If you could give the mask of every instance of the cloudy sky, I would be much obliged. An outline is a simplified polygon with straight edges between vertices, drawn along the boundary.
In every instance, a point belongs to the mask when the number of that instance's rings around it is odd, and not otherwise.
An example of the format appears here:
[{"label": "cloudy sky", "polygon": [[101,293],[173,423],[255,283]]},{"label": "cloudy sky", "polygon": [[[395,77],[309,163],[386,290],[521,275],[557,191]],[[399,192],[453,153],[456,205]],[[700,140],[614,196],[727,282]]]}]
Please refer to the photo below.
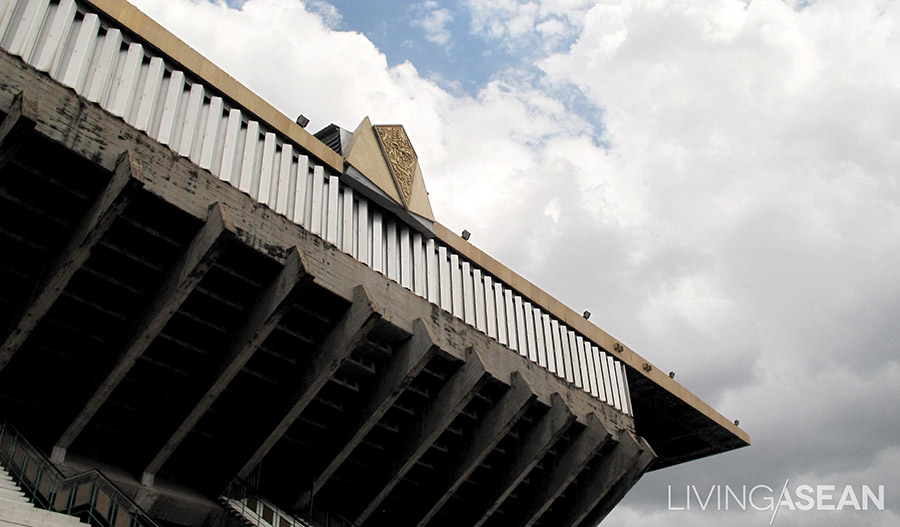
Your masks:
[{"label": "cloudy sky", "polygon": [[307,114],[313,131],[333,122],[352,130],[366,114],[376,123],[404,123],[420,158],[437,219],[454,231],[471,230],[474,243],[578,311],[589,308],[595,322],[655,363],[752,434],[753,447],[647,475],[603,525],[680,526],[766,526],[771,511],[669,511],[668,488],[672,486],[673,506],[682,506],[689,484],[705,494],[712,485],[767,485],[777,492],[785,485],[885,485],[886,512],[779,512],[774,525],[893,526],[900,524],[900,79],[900,2],[883,0],[461,0],[454,2],[395,0],[252,0],[211,3],[206,0],[133,0],[142,9],[288,115]]}]

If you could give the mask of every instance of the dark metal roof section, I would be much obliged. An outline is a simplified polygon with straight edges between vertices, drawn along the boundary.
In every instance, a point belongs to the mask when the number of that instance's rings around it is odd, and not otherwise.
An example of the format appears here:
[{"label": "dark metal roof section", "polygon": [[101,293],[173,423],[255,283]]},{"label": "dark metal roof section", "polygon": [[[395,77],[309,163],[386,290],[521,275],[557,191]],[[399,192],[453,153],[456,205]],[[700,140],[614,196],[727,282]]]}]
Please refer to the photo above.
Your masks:
[{"label": "dark metal roof section", "polygon": [[335,124],[330,124],[321,130],[315,133],[314,136],[330,148],[340,155],[344,155],[342,137],[346,132],[339,126]]}]

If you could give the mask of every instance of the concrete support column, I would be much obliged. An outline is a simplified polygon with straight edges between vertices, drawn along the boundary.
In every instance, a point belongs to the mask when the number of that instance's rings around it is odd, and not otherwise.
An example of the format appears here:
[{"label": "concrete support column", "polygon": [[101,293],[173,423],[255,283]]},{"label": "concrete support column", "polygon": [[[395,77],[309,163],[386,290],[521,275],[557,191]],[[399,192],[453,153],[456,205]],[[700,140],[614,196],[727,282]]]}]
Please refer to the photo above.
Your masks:
[{"label": "concrete support column", "polygon": [[616,482],[610,491],[606,493],[596,506],[585,517],[578,525],[578,527],[596,527],[606,517],[625,495],[637,482],[648,469],[657,456],[644,438],[636,438],[640,446],[640,452],[632,462],[627,470]]},{"label": "concrete support column", "polygon": [[363,285],[354,288],[354,301],[344,316],[329,333],[321,344],[305,371],[303,378],[298,380],[297,389],[293,396],[288,398],[286,408],[281,419],[245,463],[238,473],[238,477],[246,479],[266,455],[270,451],[325,384],[357,347],[378,320],[382,317],[382,313],[373,301]]},{"label": "concrete support column", "polygon": [[616,443],[599,454],[599,462],[595,460],[578,476],[579,484],[576,493],[570,496],[570,492],[566,490],[566,506],[561,510],[553,509],[553,520],[549,523],[561,527],[577,527],[597,506],[604,498],[620,484],[644,452],[642,445],[630,431],[622,431],[617,434]]},{"label": "concrete support column", "polygon": [[50,261],[39,280],[34,293],[6,334],[0,347],[0,372],[4,368],[59,297],[76,272],[90,256],[92,248],[97,244],[143,186],[140,166],[134,162],[130,153],[126,151],[119,157],[112,177],[83,218]]},{"label": "concrete support column", "polygon": [[551,398],[551,407],[522,440],[521,446],[514,452],[510,453],[508,466],[500,468],[500,476],[496,482],[489,486],[488,493],[480,504],[460,513],[459,517],[464,520],[459,523],[465,525],[471,524],[477,526],[483,525],[540,461],[577,419],[560,395],[554,393]]},{"label": "concrete support column", "polygon": [[438,348],[434,338],[425,322],[418,318],[413,324],[413,334],[396,352],[379,378],[364,406],[359,409],[338,438],[333,442],[337,449],[335,455],[326,455],[327,465],[318,473],[313,486],[313,495],[319,491],[390,408],[406,388],[425,367]]},{"label": "concrete support column", "polygon": [[533,487],[527,496],[519,496],[517,503],[521,505],[514,510],[506,510],[501,523],[506,527],[529,527],[535,523],[572,481],[612,438],[611,434],[594,414],[588,414],[586,426],[573,441],[569,448],[559,459],[555,466],[545,468],[548,476],[542,481],[533,483]]},{"label": "concrete support column", "polygon": [[465,362],[448,380],[436,395],[430,407],[419,417],[419,421],[394,450],[386,476],[378,480],[373,487],[375,495],[362,501],[365,505],[355,521],[356,525],[362,525],[380,506],[390,493],[476,394],[478,390],[490,377],[477,353],[472,348],[466,351]]},{"label": "concrete support column", "polygon": [[410,509],[421,511],[426,506],[424,514],[417,524],[417,527],[424,527],[484,460],[525,413],[536,398],[532,389],[518,372],[511,374],[511,386],[487,414],[482,417],[477,428],[469,439],[467,448],[449,463],[450,472],[440,475],[440,479],[428,485],[429,493],[423,498],[422,503],[411,504]]},{"label": "concrete support column", "polygon": [[10,110],[0,126],[0,171],[4,168],[8,162],[14,158],[25,138],[34,130],[37,117],[37,98],[27,92],[19,92],[13,100]]},{"label": "concrete support column", "polygon": [[152,486],[155,475],[183,440],[226,388],[276,327],[281,319],[311,282],[313,278],[299,248],[295,247],[289,251],[284,265],[278,275],[262,292],[247,312],[244,323],[229,339],[229,348],[222,353],[224,358],[219,367],[210,377],[204,385],[208,387],[199,400],[195,403],[182,422],[144,470],[141,483],[146,486]]},{"label": "concrete support column", "polygon": [[88,400],[57,441],[52,452],[52,460],[56,463],[63,463],[68,448],[94,416],[142,355],[234,238],[235,229],[222,206],[216,203],[209,207],[206,221],[191,241],[181,252],[177,260],[167,272],[165,277],[143,310],[127,332],[127,338],[121,346],[121,353],[93,391]]}]

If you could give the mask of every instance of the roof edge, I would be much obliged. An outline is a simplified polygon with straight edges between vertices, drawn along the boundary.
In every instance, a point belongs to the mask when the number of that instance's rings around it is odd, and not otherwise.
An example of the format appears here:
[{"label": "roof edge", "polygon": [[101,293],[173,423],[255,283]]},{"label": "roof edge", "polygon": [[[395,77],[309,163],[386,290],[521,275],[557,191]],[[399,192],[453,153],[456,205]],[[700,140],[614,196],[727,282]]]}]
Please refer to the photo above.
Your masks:
[{"label": "roof edge", "polygon": [[665,390],[689,405],[748,445],[751,445],[750,435],[679,383],[620,341],[588,320],[560,301],[441,224],[435,221],[434,231],[437,238],[468,259],[507,284],[535,304],[548,311],[569,327],[579,332],[610,352],[634,370]]}]

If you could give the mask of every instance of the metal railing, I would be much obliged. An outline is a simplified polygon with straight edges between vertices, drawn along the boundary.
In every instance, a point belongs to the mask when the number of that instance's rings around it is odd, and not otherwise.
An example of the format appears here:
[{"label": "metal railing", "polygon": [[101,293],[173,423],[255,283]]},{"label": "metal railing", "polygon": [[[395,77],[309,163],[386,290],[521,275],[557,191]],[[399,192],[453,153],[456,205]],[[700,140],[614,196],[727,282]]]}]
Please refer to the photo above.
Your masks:
[{"label": "metal railing", "polygon": [[[260,527],[313,527],[312,523],[289,513],[275,505],[265,497],[261,496],[259,492],[252,484],[237,477],[228,486],[220,498],[224,505],[238,515],[248,524]],[[354,523],[336,514],[326,511],[319,511],[309,510],[308,514],[316,520],[316,524],[325,527],[355,527]]]},{"label": "metal railing", "polygon": [[96,527],[159,527],[142,510],[122,493],[117,487],[98,471],[93,470],[70,477],[65,476],[44,456],[35,448],[8,422],[0,421],[0,462],[33,504],[38,508],[77,517],[82,521]]},{"label": "metal railing", "polygon": [[336,173],[304,154],[302,148],[276,129],[259,120],[165,56],[142,44],[139,38],[106,19],[90,2],[71,0],[0,0],[0,46],[101,107],[255,199],[427,300],[435,304],[567,382],[629,416],[632,410],[625,366],[609,352],[503,282],[428,234],[423,234],[344,183]]}]

